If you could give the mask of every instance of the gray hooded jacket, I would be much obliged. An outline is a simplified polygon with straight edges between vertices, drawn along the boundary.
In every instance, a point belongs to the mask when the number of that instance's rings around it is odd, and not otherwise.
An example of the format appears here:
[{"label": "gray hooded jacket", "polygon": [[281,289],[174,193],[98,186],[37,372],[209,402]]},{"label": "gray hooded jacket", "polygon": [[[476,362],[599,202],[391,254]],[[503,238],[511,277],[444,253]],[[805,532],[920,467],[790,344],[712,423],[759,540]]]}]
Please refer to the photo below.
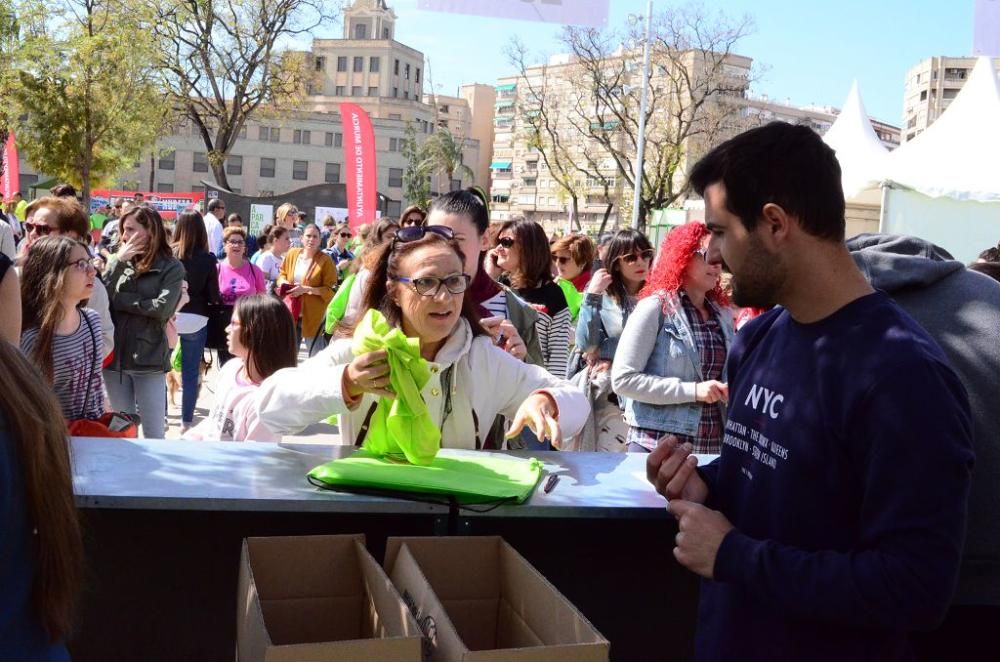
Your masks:
[{"label": "gray hooded jacket", "polygon": [[873,286],[887,293],[928,331],[942,348],[968,391],[973,417],[976,460],[969,506],[968,530],[955,604],[1000,606],[1000,455],[1000,284],[989,277],[969,270],[943,249],[916,237],[882,234],[863,234],[848,240],[847,244],[857,264]]}]

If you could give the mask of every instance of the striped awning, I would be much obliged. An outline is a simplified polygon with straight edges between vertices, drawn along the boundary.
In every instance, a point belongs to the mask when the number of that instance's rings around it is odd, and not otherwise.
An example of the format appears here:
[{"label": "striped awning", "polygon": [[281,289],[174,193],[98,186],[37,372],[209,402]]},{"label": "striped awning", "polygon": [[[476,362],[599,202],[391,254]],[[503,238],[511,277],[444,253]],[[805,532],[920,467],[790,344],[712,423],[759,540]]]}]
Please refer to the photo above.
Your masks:
[{"label": "striped awning", "polygon": [[498,92],[512,91],[516,89],[516,84],[513,83],[509,84],[504,84],[496,85],[495,89]]},{"label": "striped awning", "polygon": [[512,161],[495,161],[491,163],[490,169],[495,170],[508,169],[512,167]]}]

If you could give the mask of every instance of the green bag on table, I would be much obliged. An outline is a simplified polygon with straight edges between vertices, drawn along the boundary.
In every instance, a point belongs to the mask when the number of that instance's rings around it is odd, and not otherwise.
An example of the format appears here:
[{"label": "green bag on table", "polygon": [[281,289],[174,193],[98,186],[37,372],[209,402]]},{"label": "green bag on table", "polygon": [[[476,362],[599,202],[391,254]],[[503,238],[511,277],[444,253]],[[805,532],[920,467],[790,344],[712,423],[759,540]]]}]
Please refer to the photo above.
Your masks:
[{"label": "green bag on table", "polygon": [[362,448],[348,457],[332,461],[316,467],[307,474],[311,482],[326,488],[375,492],[390,495],[398,493],[453,497],[461,504],[478,504],[508,501],[522,503],[529,497],[542,475],[542,463],[535,458],[499,457],[490,453],[442,450],[428,465],[420,466],[376,456]]},{"label": "green bag on table", "polygon": [[363,446],[375,456],[403,455],[412,465],[426,465],[432,461],[440,448],[441,431],[433,421],[420,392],[430,379],[431,372],[427,361],[420,356],[420,339],[409,338],[399,329],[390,326],[384,316],[376,310],[369,310],[355,331],[352,350],[355,356],[382,349],[387,350],[391,386],[395,399],[379,398]]}]

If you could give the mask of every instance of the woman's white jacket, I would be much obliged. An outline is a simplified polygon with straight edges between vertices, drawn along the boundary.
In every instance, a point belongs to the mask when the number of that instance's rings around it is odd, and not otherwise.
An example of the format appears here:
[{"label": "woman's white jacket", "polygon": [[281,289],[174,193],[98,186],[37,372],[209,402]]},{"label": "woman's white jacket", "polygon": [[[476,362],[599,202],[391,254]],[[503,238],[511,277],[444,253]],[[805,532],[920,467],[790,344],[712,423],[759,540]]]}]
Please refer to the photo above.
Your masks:
[{"label": "woman's white jacket", "polygon": [[[421,391],[433,420],[442,430],[442,448],[475,449],[476,428],[474,424],[473,409],[478,420],[480,438],[485,438],[496,416],[500,414],[512,420],[520,405],[534,392],[542,391],[551,395],[557,403],[562,438],[568,439],[582,428],[590,412],[590,406],[583,394],[566,381],[552,376],[542,367],[524,363],[496,347],[487,336],[474,337],[467,321],[462,319],[430,364],[431,378]],[[333,414],[340,414],[341,443],[352,445],[376,397],[366,393],[354,409],[347,409],[342,392],[343,371],[353,358],[350,339],[341,339],[299,366],[278,371],[261,384],[257,399],[261,421],[276,434],[293,434]],[[451,414],[445,415],[447,397],[442,388],[442,376],[451,366]]]}]

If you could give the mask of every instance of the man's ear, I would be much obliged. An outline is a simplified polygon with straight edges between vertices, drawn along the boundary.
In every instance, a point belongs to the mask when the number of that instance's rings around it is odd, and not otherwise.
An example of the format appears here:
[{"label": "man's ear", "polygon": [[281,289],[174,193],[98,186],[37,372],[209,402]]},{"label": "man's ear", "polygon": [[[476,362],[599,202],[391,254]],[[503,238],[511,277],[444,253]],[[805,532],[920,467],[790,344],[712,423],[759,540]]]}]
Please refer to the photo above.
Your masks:
[{"label": "man's ear", "polygon": [[789,240],[793,219],[783,207],[774,203],[766,203],[763,208],[757,224],[762,229],[762,238],[770,248],[776,248]]}]

